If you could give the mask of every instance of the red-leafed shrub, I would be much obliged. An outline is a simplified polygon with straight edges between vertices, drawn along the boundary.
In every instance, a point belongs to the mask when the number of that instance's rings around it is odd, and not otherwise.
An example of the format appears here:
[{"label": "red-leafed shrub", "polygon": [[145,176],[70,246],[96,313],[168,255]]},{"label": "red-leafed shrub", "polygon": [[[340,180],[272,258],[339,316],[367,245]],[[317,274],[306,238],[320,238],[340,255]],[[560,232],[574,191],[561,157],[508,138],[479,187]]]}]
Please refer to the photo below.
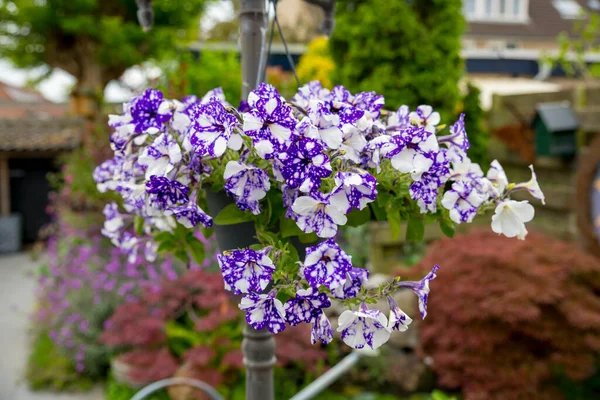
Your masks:
[{"label": "red-leafed shrub", "polygon": [[563,396],[557,388],[557,376],[564,374],[568,378],[575,381],[584,379],[595,373],[595,363],[600,353],[600,260],[581,251],[574,245],[539,234],[531,234],[523,241],[503,238],[489,231],[477,231],[467,235],[439,241],[433,246],[417,268],[425,270],[435,263],[441,265],[429,299],[428,318],[422,326],[420,350],[423,356],[431,356],[439,384],[448,388],[461,388],[467,400],[507,400],[559,399]]}]

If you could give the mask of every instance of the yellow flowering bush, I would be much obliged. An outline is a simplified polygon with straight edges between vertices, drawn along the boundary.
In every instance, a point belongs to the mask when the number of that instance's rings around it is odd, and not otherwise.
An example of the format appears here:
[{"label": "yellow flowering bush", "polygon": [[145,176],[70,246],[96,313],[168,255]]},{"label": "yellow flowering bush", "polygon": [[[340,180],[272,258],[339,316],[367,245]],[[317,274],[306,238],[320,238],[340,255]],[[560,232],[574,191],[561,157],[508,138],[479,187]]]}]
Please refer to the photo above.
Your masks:
[{"label": "yellow flowering bush", "polygon": [[328,40],[324,35],[311,41],[305,54],[301,57],[297,67],[297,73],[301,82],[307,82],[317,80],[321,82],[322,86],[330,89],[334,86],[331,81],[331,74],[335,68],[335,64],[330,56],[328,46]]}]

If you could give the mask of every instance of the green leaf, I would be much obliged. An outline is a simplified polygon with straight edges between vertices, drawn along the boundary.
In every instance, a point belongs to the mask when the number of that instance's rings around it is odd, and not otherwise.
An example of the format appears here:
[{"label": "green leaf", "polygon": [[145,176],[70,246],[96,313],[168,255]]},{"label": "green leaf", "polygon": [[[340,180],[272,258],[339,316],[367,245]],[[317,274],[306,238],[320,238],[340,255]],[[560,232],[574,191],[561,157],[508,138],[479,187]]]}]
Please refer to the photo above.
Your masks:
[{"label": "green leaf", "polygon": [[284,216],[280,218],[280,233],[282,238],[285,238],[295,236],[299,236],[305,233],[297,226],[295,221]]},{"label": "green leaf", "polygon": [[284,214],[286,210],[283,206],[283,201],[282,197],[281,192],[276,191],[272,190],[267,193],[267,199],[270,207],[270,211],[271,215],[270,216],[269,225],[274,225],[277,220],[281,218]]},{"label": "green leaf", "polygon": [[450,220],[444,218],[439,221],[442,232],[448,237],[453,238],[455,234],[456,226],[454,222]]},{"label": "green leaf", "polygon": [[377,221],[386,221],[387,219],[387,215],[385,210],[386,209],[382,207],[376,202],[371,202],[373,203],[369,203],[369,209],[370,207],[372,213],[375,217]]},{"label": "green leaf", "polygon": [[251,221],[252,217],[250,213],[245,212],[241,210],[234,204],[230,204],[223,208],[214,219],[214,223],[218,225],[230,225],[245,222]]},{"label": "green leaf", "polygon": [[196,264],[201,265],[204,260],[205,252],[204,245],[201,241],[194,237],[187,241],[187,246],[192,257]]},{"label": "green leaf", "polygon": [[388,222],[389,223],[392,235],[392,239],[395,240],[399,239],[401,232],[401,219],[399,211],[393,208],[392,209],[388,209],[386,213]]},{"label": "green leaf", "polygon": [[346,216],[348,220],[346,225],[352,227],[357,227],[363,225],[367,223],[371,220],[371,212],[369,208],[370,207],[366,207],[362,210],[358,210],[354,209]]},{"label": "green leaf", "polygon": [[158,252],[162,253],[163,252],[170,252],[176,248],[177,246],[176,242],[172,240],[165,240],[159,244],[157,251]]},{"label": "green leaf", "polygon": [[134,221],[134,228],[135,232],[138,236],[142,236],[144,232],[143,231],[145,221],[143,217],[139,216],[135,216]]},{"label": "green leaf", "polygon": [[157,242],[162,242],[168,240],[172,240],[173,236],[170,232],[168,232],[164,231],[166,232],[161,232],[157,234],[154,236],[154,240]]},{"label": "green leaf", "polygon": [[424,237],[424,224],[421,215],[417,216],[412,215],[409,217],[407,229],[406,240],[410,242],[421,242]]},{"label": "green leaf", "polygon": [[303,233],[297,237],[302,244],[308,244],[318,242],[319,238],[316,233],[312,232],[314,233]]},{"label": "green leaf", "polygon": [[175,257],[182,261],[183,263],[187,264],[188,262],[188,257],[187,253],[183,247],[184,246],[178,246],[180,247],[175,246],[176,248],[175,252],[174,253]]}]

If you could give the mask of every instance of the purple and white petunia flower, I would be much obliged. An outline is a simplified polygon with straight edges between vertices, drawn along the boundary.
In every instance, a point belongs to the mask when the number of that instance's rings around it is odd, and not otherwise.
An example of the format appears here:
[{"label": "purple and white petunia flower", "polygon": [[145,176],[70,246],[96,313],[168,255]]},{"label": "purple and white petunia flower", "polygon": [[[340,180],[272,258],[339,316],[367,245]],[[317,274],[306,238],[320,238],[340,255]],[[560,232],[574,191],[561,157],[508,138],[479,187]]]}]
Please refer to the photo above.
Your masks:
[{"label": "purple and white petunia flower", "polygon": [[428,105],[420,105],[415,111],[410,113],[409,116],[410,122],[416,126],[425,128],[426,131],[435,134],[437,125],[440,123],[440,113],[433,111],[432,107]]},{"label": "purple and white petunia flower", "polygon": [[[285,99],[278,91],[274,86],[266,83],[260,83],[256,89],[250,92],[248,96],[248,100],[245,102],[246,104],[240,104],[240,109],[245,108],[241,106],[246,106],[251,109],[257,107],[257,102],[261,99],[270,99],[275,97],[285,103]],[[240,102],[244,103],[244,101]]]},{"label": "purple and white petunia flower", "polygon": [[[209,156],[217,158],[223,155],[227,148],[234,132],[235,128],[239,125],[236,117],[227,112],[223,104],[213,99],[214,100],[198,107],[198,114],[190,126],[189,141],[194,151],[201,156]],[[241,148],[241,142],[238,144],[237,139],[234,147]]]},{"label": "purple and white petunia flower", "polygon": [[445,193],[441,202],[444,208],[448,209],[451,220],[459,224],[464,222],[471,223],[477,213],[478,209],[487,198],[482,196],[475,186],[468,181],[461,180],[453,183],[451,189]]},{"label": "purple and white petunia flower", "polygon": [[444,152],[439,151],[434,159],[434,162],[428,171],[423,174],[420,180],[412,183],[409,189],[409,193],[412,199],[416,201],[420,208],[420,213],[436,212],[437,208],[437,200],[439,190],[450,177],[449,163]]},{"label": "purple and white petunia flower", "polygon": [[407,330],[412,320],[409,316],[400,309],[396,301],[392,297],[388,295],[387,297],[390,310],[390,313],[388,321],[388,328],[390,331],[397,330],[403,332]]},{"label": "purple and white petunia flower", "polygon": [[319,293],[317,289],[310,287],[309,289],[297,289],[296,296],[290,299],[286,302],[284,307],[286,320],[290,325],[295,326],[301,323],[307,323],[312,321],[322,313],[322,309],[330,307],[331,303],[326,293]]},{"label": "purple and white petunia flower", "polygon": [[286,328],[284,307],[281,301],[275,298],[276,292],[273,291],[267,294],[262,294],[250,293],[243,297],[239,306],[240,309],[246,311],[246,322],[255,329],[260,330],[267,328],[271,333],[276,334],[282,331]]},{"label": "purple and white petunia flower", "polygon": [[424,172],[427,172],[433,164],[436,156],[439,150],[439,146],[435,135],[423,128],[411,126],[400,129],[399,133],[395,134],[391,139],[397,147],[395,149],[391,147],[386,156],[390,158],[393,167],[403,173],[410,173],[413,180],[419,180]]},{"label": "purple and white petunia flower", "polygon": [[315,80],[308,83],[300,87],[297,92],[292,99],[292,102],[305,110],[309,107],[310,101],[314,99],[324,101],[330,101],[330,89],[324,88],[320,82]]},{"label": "purple and white petunia flower", "polygon": [[138,160],[139,165],[147,166],[145,176],[149,180],[152,175],[160,176],[164,176],[174,169],[174,168],[182,159],[181,149],[172,135],[163,133],[156,138],[153,143],[145,148]]},{"label": "purple and white petunia flower", "polygon": [[149,195],[148,198],[152,206],[160,210],[168,209],[173,206],[179,205],[183,203],[187,203],[189,199],[188,195],[190,188],[175,180],[171,180],[165,177],[153,175],[146,183],[146,191]]},{"label": "purple and white petunia flower", "polygon": [[170,107],[160,107],[164,100],[162,92],[152,89],[147,89],[143,94],[132,99],[129,106],[129,111],[131,118],[129,123],[133,125],[133,129],[135,133],[144,133],[155,134],[164,130],[166,122],[171,119],[173,112]]},{"label": "purple and white petunia flower", "polygon": [[291,188],[297,188],[303,192],[309,192],[319,188],[321,184],[321,179],[330,176],[332,169],[328,157],[324,152],[324,148],[317,140],[309,138],[302,138],[297,141],[292,143],[285,152],[279,154],[278,158],[281,162],[281,166],[280,170],[287,186]]},{"label": "purple and white petunia flower", "polygon": [[465,114],[461,114],[459,118],[449,129],[450,135],[438,137],[438,142],[443,143],[447,146],[449,150],[457,149],[461,152],[466,152],[470,146],[465,127],[465,123],[464,120]]},{"label": "purple and white petunia flower", "polygon": [[339,246],[333,239],[329,239],[314,246],[308,247],[306,251],[306,256],[301,273],[311,286],[317,290],[321,284],[332,290],[343,285],[346,281],[348,273],[352,270],[351,257],[343,250]]},{"label": "purple and white petunia flower", "polygon": [[439,265],[436,264],[428,274],[418,282],[412,281],[406,281],[397,283],[397,288],[406,288],[411,290],[417,295],[419,308],[422,319],[425,319],[427,312],[427,302],[430,291],[429,282],[436,278],[436,272],[439,268]]},{"label": "purple and white petunia flower", "polygon": [[389,340],[391,332],[388,328],[388,322],[387,318],[381,311],[374,309],[369,309],[365,303],[361,303],[358,311],[345,310],[339,317],[337,331],[341,332],[342,340],[349,346],[355,349],[361,349],[367,346],[373,349],[377,349]]},{"label": "purple and white petunia flower", "polygon": [[296,222],[298,226],[303,232],[308,233],[315,232],[319,237],[326,238],[334,237],[337,232],[338,225],[345,225],[347,221],[345,213],[346,209],[344,204],[340,204],[339,200],[329,194],[324,194],[318,191],[315,191],[306,196],[301,196],[296,199],[292,206],[292,211],[297,214]]},{"label": "purple and white petunia flower", "polygon": [[265,93],[259,94],[253,104],[249,102],[252,108],[249,112],[243,114],[244,121],[243,128],[244,134],[252,139],[255,148],[260,157],[267,159],[273,157],[273,153],[284,150],[289,143],[293,131],[296,126],[297,122],[292,113],[292,109],[284,103],[285,101],[276,90],[273,92],[266,91],[267,97],[262,97]]},{"label": "purple and white petunia flower", "polygon": [[332,112],[326,102],[313,99],[309,102],[308,115],[313,126],[316,127],[320,138],[330,149],[335,149],[339,148],[342,142],[342,132],[340,128],[340,118],[338,114]]},{"label": "purple and white petunia flower", "polygon": [[347,208],[345,212],[348,213],[354,208],[360,210],[364,209],[368,204],[376,199],[377,192],[376,187],[377,183],[375,178],[366,171],[356,170],[357,171],[339,172],[336,175],[334,180],[336,185],[333,191],[335,197],[341,197],[340,204],[347,202]]},{"label": "purple and white petunia flower", "polygon": [[254,166],[237,161],[229,161],[226,166],[224,174],[225,182],[224,189],[230,196],[234,197],[237,206],[242,210],[249,210],[256,215],[260,214],[261,209],[258,201],[265,197],[270,188],[270,182],[267,172]]},{"label": "purple and white petunia flower", "polygon": [[121,234],[124,227],[124,215],[119,212],[118,206],[115,202],[111,202],[113,203],[106,204],[103,210],[103,213],[106,218],[102,229],[102,234],[106,237],[112,240],[118,238]]},{"label": "purple and white petunia flower", "polygon": [[213,226],[213,219],[199,207],[197,203],[197,193],[195,190],[190,196],[190,200],[187,204],[170,208],[169,213],[175,217],[177,221],[187,228],[189,229],[193,228],[199,224],[202,224],[205,228],[209,228]]},{"label": "purple and white petunia flower", "polygon": [[394,112],[388,117],[386,130],[389,132],[395,131],[399,131],[400,129],[410,125],[410,108],[406,105],[402,105]]},{"label": "purple and white petunia flower", "polygon": [[385,102],[383,95],[380,95],[373,91],[371,92],[361,92],[354,95],[352,102],[357,108],[365,111],[368,117],[374,120],[375,119],[379,118],[381,108],[384,106]]},{"label": "purple and white petunia flower", "polygon": [[229,105],[229,104],[226,100],[226,98],[222,88],[220,87],[210,90],[204,95],[200,101],[201,104],[207,104],[213,101],[216,101],[224,105]]},{"label": "purple and white petunia flower", "polygon": [[369,271],[366,269],[353,267],[347,274],[346,279],[343,285],[337,287],[331,291],[334,297],[340,299],[355,298],[360,292],[364,285],[367,281],[369,276]]},{"label": "purple and white petunia flower", "polygon": [[93,178],[97,186],[99,192],[104,193],[109,190],[113,191],[118,189],[120,183],[119,180],[115,179],[118,173],[122,168],[124,157],[116,156],[113,158],[105,161],[95,168],[93,174]]},{"label": "purple and white petunia flower", "polygon": [[221,269],[226,288],[236,294],[255,292],[260,293],[265,289],[271,280],[275,267],[268,255],[272,249],[270,246],[257,251],[250,249],[245,249],[228,251],[218,256],[219,265]]},{"label": "purple and white petunia flower", "polygon": [[325,344],[329,344],[333,339],[333,329],[329,320],[323,311],[319,310],[317,316],[313,317],[312,323],[311,334],[311,343],[314,345],[319,341]]},{"label": "purple and white petunia flower", "polygon": [[365,149],[367,142],[362,133],[353,125],[347,124],[342,126],[342,142],[339,149],[342,151],[342,158],[352,161],[357,164],[360,164],[361,160],[361,152]]}]

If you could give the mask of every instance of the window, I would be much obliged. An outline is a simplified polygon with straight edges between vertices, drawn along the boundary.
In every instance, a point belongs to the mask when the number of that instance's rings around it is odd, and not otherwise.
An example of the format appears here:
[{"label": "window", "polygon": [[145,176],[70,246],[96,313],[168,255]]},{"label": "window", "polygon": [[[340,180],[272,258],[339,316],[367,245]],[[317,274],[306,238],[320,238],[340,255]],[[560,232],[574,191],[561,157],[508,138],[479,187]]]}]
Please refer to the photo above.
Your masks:
[{"label": "window", "polygon": [[558,11],[560,15],[563,19],[576,19],[581,18],[583,14],[583,10],[581,6],[574,0],[552,0],[553,5]]},{"label": "window", "polygon": [[494,22],[505,23],[522,23],[527,22],[528,18],[529,0],[466,0],[464,3],[464,11],[468,21]]},{"label": "window", "polygon": [[597,10],[597,11],[600,10],[600,0],[589,0],[588,2],[588,6],[590,9]]}]

